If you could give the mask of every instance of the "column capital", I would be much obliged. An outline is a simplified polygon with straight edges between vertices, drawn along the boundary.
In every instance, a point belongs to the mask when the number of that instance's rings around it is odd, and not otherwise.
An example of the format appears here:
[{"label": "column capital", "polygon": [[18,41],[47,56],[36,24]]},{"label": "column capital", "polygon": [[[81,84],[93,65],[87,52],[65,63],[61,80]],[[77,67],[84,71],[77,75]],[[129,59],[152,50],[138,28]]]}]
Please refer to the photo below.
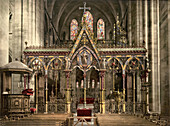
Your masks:
[{"label": "column capital", "polygon": [[100,71],[99,75],[102,77],[105,75],[106,69],[100,69]]}]

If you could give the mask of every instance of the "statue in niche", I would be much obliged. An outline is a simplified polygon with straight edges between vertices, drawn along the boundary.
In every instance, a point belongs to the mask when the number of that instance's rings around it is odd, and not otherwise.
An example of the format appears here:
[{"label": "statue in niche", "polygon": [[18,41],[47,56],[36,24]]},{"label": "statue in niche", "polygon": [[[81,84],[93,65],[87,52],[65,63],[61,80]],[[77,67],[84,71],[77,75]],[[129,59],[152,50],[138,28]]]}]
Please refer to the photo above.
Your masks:
[{"label": "statue in niche", "polygon": [[87,52],[85,50],[84,52],[81,56],[82,65],[83,64],[87,64],[88,56]]}]

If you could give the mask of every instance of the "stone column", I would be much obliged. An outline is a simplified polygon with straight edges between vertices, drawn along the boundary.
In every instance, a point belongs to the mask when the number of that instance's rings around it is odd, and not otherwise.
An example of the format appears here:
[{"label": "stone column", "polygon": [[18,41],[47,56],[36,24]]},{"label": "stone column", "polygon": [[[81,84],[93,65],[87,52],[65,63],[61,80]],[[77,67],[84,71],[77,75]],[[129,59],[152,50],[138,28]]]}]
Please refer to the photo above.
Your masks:
[{"label": "stone column", "polygon": [[70,94],[71,96],[71,91],[69,81],[70,83],[69,79],[70,81],[70,72],[72,71],[68,70],[65,70],[66,82],[66,112],[69,113],[71,112],[71,99]]},{"label": "stone column", "polygon": [[140,46],[139,36],[140,26],[139,21],[140,23],[139,19],[140,21],[139,14],[140,14],[139,9],[139,0],[136,0],[136,38],[137,46]]},{"label": "stone column", "polygon": [[48,72],[49,71],[45,70],[45,84],[46,84],[45,88],[46,86],[45,90],[46,94],[45,92],[45,114],[49,113],[48,112]]},{"label": "stone column", "polygon": [[123,112],[125,113],[126,112],[125,103],[125,74],[122,74],[123,80]]},{"label": "stone column", "polygon": [[106,70],[105,69],[101,69],[103,70],[100,70],[101,84],[101,97],[100,95],[101,99],[101,113],[104,114],[105,114],[105,91],[106,93],[105,86],[105,74]]},{"label": "stone column", "polygon": [[77,100],[76,93],[77,89],[76,91],[76,69],[73,69],[71,73],[72,73],[71,76],[71,83],[73,92],[72,99],[72,103],[73,101],[72,106],[73,104],[72,109],[72,111],[73,109],[75,113],[76,109],[76,104]]},{"label": "stone column", "polygon": [[131,22],[132,24],[131,13],[131,0],[129,0],[128,5],[128,35],[129,45],[131,48],[132,44],[132,33],[131,28],[132,30]]},{"label": "stone column", "polygon": [[148,0],[144,1],[144,35],[145,47],[147,51],[146,54],[147,58],[148,56],[148,1],[146,1]]},{"label": "stone column", "polygon": [[36,75],[36,113],[38,113],[38,76],[37,78],[38,74],[37,76],[38,73],[36,73],[35,77]]},{"label": "stone column", "polygon": [[6,93],[7,83],[6,77],[6,73],[4,71],[3,74],[3,91],[2,91],[4,95]]},{"label": "stone column", "polygon": [[27,75],[24,74],[24,89],[26,89],[26,83]]},{"label": "stone column", "polygon": [[84,71],[84,76],[83,74],[84,80],[84,108],[86,108],[86,71]]},{"label": "stone column", "polygon": [[139,73],[139,71],[137,71],[137,103],[141,103],[141,79]]},{"label": "stone column", "polygon": [[30,74],[28,74],[28,90],[30,87],[30,78],[31,78]]},{"label": "stone column", "polygon": [[133,72],[133,112],[135,115],[135,103],[136,105],[135,98],[135,72]]},{"label": "stone column", "polygon": [[146,89],[143,81],[142,86],[141,92],[142,94],[142,113],[145,114],[146,114],[147,110],[146,107]]},{"label": "stone column", "polygon": [[132,75],[131,74],[127,74],[127,99],[128,109],[127,109],[129,113],[132,112],[130,111],[132,107],[130,103],[132,103]]},{"label": "stone column", "polygon": [[102,83],[101,78],[101,73],[99,74],[100,78],[99,76],[100,84],[100,113],[102,113],[102,87],[101,89],[102,85],[101,87]]},{"label": "stone column", "polygon": [[[170,78],[170,1],[168,1],[168,64],[169,68],[168,73],[169,73],[168,78]],[[169,92],[168,90],[169,93],[165,93],[169,96],[169,106],[170,106],[170,80],[168,86],[169,84]],[[170,110],[168,114],[169,114],[170,117]]]},{"label": "stone column", "polygon": [[152,63],[151,61],[152,71],[151,75],[152,79],[152,109],[155,113],[156,112],[160,113],[160,52],[159,45],[160,47],[159,36],[159,1],[152,0],[150,1],[151,15],[150,13],[151,17],[150,16],[151,20],[151,52],[152,56],[151,54]]},{"label": "stone column", "polygon": [[143,10],[142,8],[143,8],[142,4],[142,0],[139,0],[139,45],[142,46],[143,44],[143,12],[142,14]]},{"label": "stone column", "polygon": [[58,82],[57,84],[58,80],[58,77],[59,79],[58,74],[58,70],[56,73],[56,83],[55,87],[56,95],[56,103],[55,101],[56,105],[55,104],[56,108],[56,111],[54,112],[57,112],[57,97],[58,91],[57,93],[58,87]]},{"label": "stone column", "polygon": [[9,90],[10,88],[9,94],[12,94],[12,74],[10,73],[8,73],[8,82]]},{"label": "stone column", "polygon": [[113,76],[112,74],[113,78],[113,93],[115,90],[115,73],[113,69]]}]

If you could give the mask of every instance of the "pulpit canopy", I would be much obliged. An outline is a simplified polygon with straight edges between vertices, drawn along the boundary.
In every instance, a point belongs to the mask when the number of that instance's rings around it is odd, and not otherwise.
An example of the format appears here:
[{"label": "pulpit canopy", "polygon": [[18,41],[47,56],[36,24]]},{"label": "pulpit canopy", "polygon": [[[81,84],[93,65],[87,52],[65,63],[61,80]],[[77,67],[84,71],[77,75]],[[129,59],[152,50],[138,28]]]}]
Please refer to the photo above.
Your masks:
[{"label": "pulpit canopy", "polygon": [[32,73],[33,71],[33,70],[23,63],[19,61],[15,61],[11,62],[1,67],[0,66],[0,71],[5,72],[9,72],[17,74],[28,73]]}]

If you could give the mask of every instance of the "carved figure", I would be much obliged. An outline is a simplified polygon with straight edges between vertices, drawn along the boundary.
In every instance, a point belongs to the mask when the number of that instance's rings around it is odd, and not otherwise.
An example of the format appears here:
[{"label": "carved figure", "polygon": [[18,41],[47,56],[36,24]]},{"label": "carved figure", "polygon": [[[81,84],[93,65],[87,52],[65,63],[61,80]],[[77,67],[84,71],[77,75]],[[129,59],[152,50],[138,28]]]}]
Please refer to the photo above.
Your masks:
[{"label": "carved figure", "polygon": [[88,56],[88,55],[85,50],[84,53],[81,55],[82,59],[81,57],[82,61],[82,64],[87,64]]}]

